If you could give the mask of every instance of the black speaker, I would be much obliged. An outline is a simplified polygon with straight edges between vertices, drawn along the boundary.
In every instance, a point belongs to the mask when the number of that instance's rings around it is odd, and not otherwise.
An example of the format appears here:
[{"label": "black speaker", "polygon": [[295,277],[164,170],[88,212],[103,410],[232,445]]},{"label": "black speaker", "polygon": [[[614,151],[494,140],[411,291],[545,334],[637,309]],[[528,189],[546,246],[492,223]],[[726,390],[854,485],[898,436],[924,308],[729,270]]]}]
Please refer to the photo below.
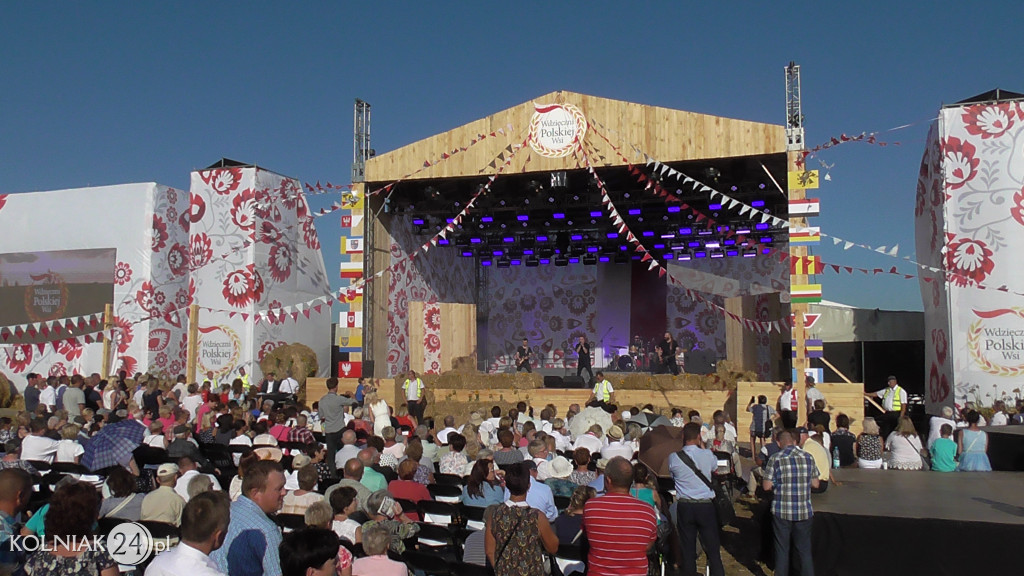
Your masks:
[{"label": "black speaker", "polygon": [[684,358],[685,363],[684,370],[686,373],[697,374],[710,374],[715,372],[714,365],[716,358],[713,352],[705,350],[693,350],[685,353]]},{"label": "black speaker", "polygon": [[544,388],[564,388],[563,378],[560,376],[544,376]]},{"label": "black speaker", "polygon": [[374,360],[362,361],[362,376],[366,378],[375,378],[374,369]]},{"label": "black speaker", "polygon": [[586,388],[586,384],[584,378],[580,376],[566,376],[563,380],[563,387],[570,389],[581,389]]}]

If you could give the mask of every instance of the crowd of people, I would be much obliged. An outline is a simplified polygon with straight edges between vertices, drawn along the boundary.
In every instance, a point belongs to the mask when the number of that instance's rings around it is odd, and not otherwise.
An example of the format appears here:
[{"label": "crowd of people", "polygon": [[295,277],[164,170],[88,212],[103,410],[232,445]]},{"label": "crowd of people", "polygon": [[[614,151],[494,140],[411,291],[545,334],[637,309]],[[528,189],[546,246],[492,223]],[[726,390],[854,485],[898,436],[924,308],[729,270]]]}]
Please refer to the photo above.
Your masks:
[{"label": "crowd of people", "polygon": [[[403,383],[401,405],[392,408],[371,384],[362,380],[354,395],[338,394],[336,378],[327,380],[328,393],[308,407],[295,402],[296,386],[271,374],[256,386],[241,377],[222,387],[210,374],[203,383],[164,382],[141,375],[104,380],[99,375],[43,378],[32,374],[25,392],[26,410],[0,423],[5,455],[0,462],[0,566],[29,574],[115,574],[118,567],[106,551],[85,546],[54,546],[32,554],[10,545],[15,535],[88,537],[106,522],[133,521],[171,526],[180,544],[154,558],[145,574],[277,574],[404,575],[417,567],[418,536],[432,523],[449,524],[451,565],[478,567],[502,575],[567,573],[585,569],[588,574],[654,574],[675,546],[683,573],[695,573],[698,537],[711,574],[723,574],[715,478],[743,477],[736,426],[719,410],[705,423],[696,411],[673,410],[670,424],[683,428],[683,448],[667,457],[674,491],[671,497],[637,458],[643,429],[630,416],[654,410],[651,405],[618,411],[611,386],[595,386],[590,409],[574,405],[561,417],[554,406],[497,406],[464,419],[424,417],[424,384],[414,373]],[[745,490],[748,499],[770,496],[777,573],[787,573],[791,549],[804,568],[810,565],[811,494],[827,491],[837,467],[952,470],[989,470],[980,415],[974,411],[935,417],[926,442],[919,437],[904,409],[886,436],[872,417],[864,419],[860,435],[851,434],[849,417],[827,413],[824,395],[808,392],[806,423],[791,427],[795,395],[785,389],[773,408],[764,397],[750,399],[753,466]],[[108,426],[134,426],[140,441],[102,469],[88,469],[82,462]],[[586,410],[602,410],[611,424],[590,423]],[[900,401],[899,391],[886,394],[887,410]]]}]

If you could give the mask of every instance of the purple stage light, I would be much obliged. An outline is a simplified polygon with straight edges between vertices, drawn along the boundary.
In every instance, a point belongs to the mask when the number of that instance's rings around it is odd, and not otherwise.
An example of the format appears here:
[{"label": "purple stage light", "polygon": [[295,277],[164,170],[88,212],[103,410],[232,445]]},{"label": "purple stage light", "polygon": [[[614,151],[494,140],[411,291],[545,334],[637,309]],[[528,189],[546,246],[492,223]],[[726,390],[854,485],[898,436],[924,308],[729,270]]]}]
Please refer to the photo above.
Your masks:
[{"label": "purple stage light", "polygon": [[764,190],[766,188],[766,184],[764,183],[759,183],[758,187],[760,190]]},{"label": "purple stage light", "polygon": [[553,214],[553,218],[556,219],[564,219],[566,214],[557,212]]},{"label": "purple stage light", "polygon": [[688,247],[692,248],[696,248],[701,246],[701,242],[697,241],[692,241],[687,244]]},{"label": "purple stage light", "polygon": [[709,209],[714,211],[721,210],[722,208],[722,204],[709,204]]},{"label": "purple stage light", "polygon": [[587,248],[587,252],[590,253],[595,253],[599,252],[599,247],[595,246],[588,246]]},{"label": "purple stage light", "polygon": [[511,265],[514,266],[516,266],[521,265],[522,261],[519,259],[512,259],[511,261]]},{"label": "purple stage light", "polygon": [[600,217],[603,214],[599,211],[591,211],[590,214],[591,217],[594,218]]},{"label": "purple stage light", "polygon": [[704,236],[713,234],[712,230],[703,229],[698,231],[698,235]]},{"label": "purple stage light", "polygon": [[481,262],[481,266],[490,266],[492,265],[492,261],[490,260],[482,260]]},{"label": "purple stage light", "polygon": [[688,235],[692,234],[692,228],[686,227],[679,229],[679,234],[684,235]]},{"label": "purple stage light", "polygon": [[534,250],[530,249],[525,249],[524,251],[523,249],[523,254],[528,256],[534,254]]},{"label": "purple stage light", "polygon": [[546,258],[542,258],[538,261],[543,265],[547,265],[550,264],[550,259]]},{"label": "purple stage light", "polygon": [[761,243],[771,243],[773,238],[765,236],[767,237],[761,237],[760,240]]},{"label": "purple stage light", "polygon": [[471,257],[473,256],[473,252],[471,251],[462,251],[461,256],[466,257]]},{"label": "purple stage light", "polygon": [[767,223],[758,223],[755,225],[755,229],[760,231],[769,229],[769,224]]},{"label": "purple stage light", "polygon": [[525,222],[529,220],[529,216],[524,214],[522,215],[517,215],[517,220],[521,222]]},{"label": "purple stage light", "polygon": [[705,243],[705,247],[708,248],[719,248],[721,245],[719,241],[709,241]]},{"label": "purple stage light", "polygon": [[731,257],[738,256],[739,252],[736,250],[727,250],[726,254]]},{"label": "purple stage light", "polygon": [[654,236],[654,232],[652,231],[646,230],[642,232],[642,236],[647,237],[652,237]]},{"label": "purple stage light", "polygon": [[727,246],[731,246],[736,244],[736,241],[733,239],[728,239],[723,241],[723,245]]},{"label": "purple stage light", "polygon": [[503,240],[504,243],[513,243],[515,242],[515,238],[513,237],[504,237]]},{"label": "purple stage light", "polygon": [[746,235],[751,233],[751,229],[748,227],[741,227],[743,228],[739,228],[736,230],[737,234]]},{"label": "purple stage light", "polygon": [[481,222],[488,223],[494,222],[493,221],[493,217],[489,216],[484,216],[481,218]]},{"label": "purple stage light", "polygon": [[633,215],[634,216],[642,214],[640,209],[629,209],[628,212],[629,215]]},{"label": "purple stage light", "polygon": [[681,208],[678,206],[669,206],[666,210],[670,213],[677,213],[681,211]]},{"label": "purple stage light", "polygon": [[693,254],[695,258],[705,258],[708,254],[704,251],[697,251]]},{"label": "purple stage light", "polygon": [[668,234],[664,234],[660,235],[660,238],[665,239],[670,239],[675,237],[675,234],[670,233]]},{"label": "purple stage light", "polygon": [[537,242],[546,242],[548,241],[548,237],[546,236],[537,236],[537,239],[536,237]]},{"label": "purple stage light", "polygon": [[769,254],[771,253],[771,249],[766,247],[762,249],[762,254]]},{"label": "purple stage light", "polygon": [[628,246],[624,245],[620,245],[619,250],[622,251],[626,251],[628,250]]},{"label": "purple stage light", "polygon": [[618,238],[618,234],[614,232],[610,232],[606,234],[606,237],[610,239],[616,239]]},{"label": "purple stage light", "polygon": [[[765,201],[763,200],[754,200],[751,202],[751,206],[757,208],[764,207],[765,205]],[[762,186],[763,188],[763,183]]]},{"label": "purple stage light", "polygon": [[663,243],[656,243],[658,244],[654,244],[654,249],[663,249],[665,248],[665,244]]},{"label": "purple stage light", "polygon": [[454,218],[448,218],[447,217],[446,222],[450,224],[453,223],[454,223]]},{"label": "purple stage light", "polygon": [[475,237],[470,239],[470,243],[473,244],[479,244],[483,241],[482,240],[481,238],[475,238]]},{"label": "purple stage light", "polygon": [[725,232],[729,230],[729,227],[724,225],[722,226],[718,226],[717,229],[718,232]]},{"label": "purple stage light", "polygon": [[412,220],[412,224],[418,226],[422,226],[426,223],[425,222],[422,218],[417,218]]},{"label": "purple stage light", "polygon": [[579,263],[580,261],[581,260],[577,257],[570,257],[569,260],[570,263]]},{"label": "purple stage light", "polygon": [[600,262],[610,262],[610,258],[606,256],[600,256],[599,259]]},{"label": "purple stage light", "polygon": [[440,238],[439,240],[438,238],[438,245],[448,245],[450,244],[449,240],[448,240],[444,238]]},{"label": "purple stage light", "polygon": [[578,234],[574,234],[570,237],[572,241],[582,241],[583,237],[583,236]]}]

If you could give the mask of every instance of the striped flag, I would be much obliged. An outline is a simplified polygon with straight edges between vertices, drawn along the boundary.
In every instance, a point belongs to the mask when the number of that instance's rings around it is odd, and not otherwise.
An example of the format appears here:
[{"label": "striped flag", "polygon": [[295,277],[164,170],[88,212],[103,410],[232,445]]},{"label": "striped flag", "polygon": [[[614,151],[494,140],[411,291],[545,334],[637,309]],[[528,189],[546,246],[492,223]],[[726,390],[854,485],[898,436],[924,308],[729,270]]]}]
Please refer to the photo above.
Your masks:
[{"label": "striped flag", "polygon": [[789,201],[789,216],[801,216],[803,217],[820,216],[820,210],[819,199],[815,198],[809,198],[805,199],[794,199]]},{"label": "striped flag", "polygon": [[348,311],[345,316],[345,327],[350,328],[362,328],[363,313],[360,311]]},{"label": "striped flag", "polygon": [[[819,339],[805,339],[805,358],[823,358],[823,341]],[[792,353],[792,357],[796,359],[796,342],[791,340]]]},{"label": "striped flag", "polygon": [[360,262],[340,262],[340,278],[363,278],[363,262],[359,261]]},{"label": "striped flag", "polygon": [[817,303],[822,301],[822,290],[820,284],[808,284],[806,285],[791,285],[790,294],[791,292],[791,303]]},{"label": "striped flag", "polygon": [[819,274],[823,273],[824,267],[819,256],[804,256],[800,257],[794,256],[790,258],[790,274],[795,275],[806,275]]},{"label": "striped flag", "polygon": [[790,243],[819,243],[821,238],[819,227],[810,227],[798,228],[790,228]]},{"label": "striped flag", "polygon": [[341,251],[344,254],[363,254],[363,237],[353,237],[347,238],[343,237]]}]

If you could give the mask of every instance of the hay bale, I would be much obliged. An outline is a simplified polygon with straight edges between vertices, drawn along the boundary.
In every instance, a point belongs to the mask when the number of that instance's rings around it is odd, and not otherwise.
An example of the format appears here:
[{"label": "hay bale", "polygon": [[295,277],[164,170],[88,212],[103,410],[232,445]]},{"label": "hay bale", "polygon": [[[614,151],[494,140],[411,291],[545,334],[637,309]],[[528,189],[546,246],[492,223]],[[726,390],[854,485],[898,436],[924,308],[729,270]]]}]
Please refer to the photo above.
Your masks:
[{"label": "hay bale", "polygon": [[20,411],[24,410],[25,404],[23,396],[17,392],[15,388],[4,374],[0,372],[0,409],[12,409]]},{"label": "hay bale", "polygon": [[277,347],[260,362],[260,367],[263,374],[271,372],[283,377],[289,373],[299,384],[299,402],[304,404],[306,391],[306,379],[316,375],[319,368],[316,353],[306,345],[299,343],[294,343]]}]

